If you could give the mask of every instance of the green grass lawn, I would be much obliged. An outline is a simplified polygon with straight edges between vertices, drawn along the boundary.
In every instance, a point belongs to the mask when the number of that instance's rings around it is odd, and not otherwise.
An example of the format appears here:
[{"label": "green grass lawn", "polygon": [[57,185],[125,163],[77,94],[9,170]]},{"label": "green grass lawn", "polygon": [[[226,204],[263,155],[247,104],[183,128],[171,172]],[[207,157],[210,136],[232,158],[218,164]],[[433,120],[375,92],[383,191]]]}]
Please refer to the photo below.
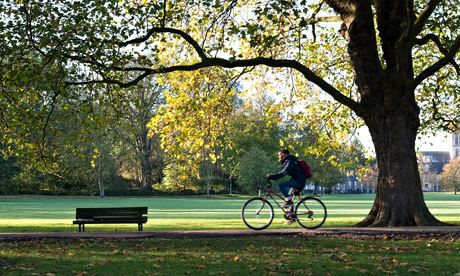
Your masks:
[{"label": "green grass lawn", "polygon": [[6,241],[0,242],[0,275],[179,275],[384,275],[388,274],[403,275],[459,275],[460,271],[459,259],[460,241],[434,240],[385,240],[359,240],[335,238],[309,237],[300,235],[287,237],[238,237],[166,239],[134,239],[124,240],[98,239]]},{"label": "green grass lawn", "polygon": [[[213,196],[209,198],[202,196],[178,197],[108,197],[104,198],[92,197],[41,196],[0,196],[0,232],[22,232],[77,231],[77,226],[72,224],[75,214],[75,207],[107,207],[130,206],[145,206],[149,207],[148,222],[144,227],[144,231],[155,230],[181,230],[204,229],[246,229],[240,218],[240,208],[249,196],[230,197],[226,196]],[[374,199],[374,195],[326,195],[321,198],[328,208],[328,216],[324,227],[330,227],[351,226],[364,218],[369,211]],[[443,221],[460,225],[460,196],[444,193],[426,193],[425,198],[428,206],[433,214]],[[87,231],[137,231],[137,225],[87,225]],[[276,209],[274,222],[269,228],[279,228],[283,227],[296,228],[301,227],[296,224],[284,226],[281,211]]]}]

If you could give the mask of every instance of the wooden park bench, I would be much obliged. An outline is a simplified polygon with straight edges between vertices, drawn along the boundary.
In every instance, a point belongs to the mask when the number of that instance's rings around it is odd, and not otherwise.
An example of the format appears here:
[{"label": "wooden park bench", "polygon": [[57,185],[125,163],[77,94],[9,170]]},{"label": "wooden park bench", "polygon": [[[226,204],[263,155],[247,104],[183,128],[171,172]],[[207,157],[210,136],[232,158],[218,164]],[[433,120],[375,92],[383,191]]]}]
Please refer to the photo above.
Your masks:
[{"label": "wooden park bench", "polygon": [[147,223],[147,216],[143,216],[148,212],[148,207],[118,207],[114,208],[76,208],[76,218],[73,222],[73,224],[78,224],[79,228],[79,232],[85,231],[85,224],[113,224],[130,223],[134,223],[138,224],[138,231],[143,231],[143,223]]}]

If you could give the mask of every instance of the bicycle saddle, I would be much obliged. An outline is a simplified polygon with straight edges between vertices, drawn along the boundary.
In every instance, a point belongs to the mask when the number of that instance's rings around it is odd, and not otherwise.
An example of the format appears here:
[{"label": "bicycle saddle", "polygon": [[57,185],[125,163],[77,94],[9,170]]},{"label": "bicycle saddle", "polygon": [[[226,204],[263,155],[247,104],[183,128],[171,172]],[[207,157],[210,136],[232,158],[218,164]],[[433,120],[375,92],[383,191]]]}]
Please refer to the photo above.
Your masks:
[{"label": "bicycle saddle", "polygon": [[302,189],[300,188],[294,188],[293,193],[295,196],[300,196]]}]

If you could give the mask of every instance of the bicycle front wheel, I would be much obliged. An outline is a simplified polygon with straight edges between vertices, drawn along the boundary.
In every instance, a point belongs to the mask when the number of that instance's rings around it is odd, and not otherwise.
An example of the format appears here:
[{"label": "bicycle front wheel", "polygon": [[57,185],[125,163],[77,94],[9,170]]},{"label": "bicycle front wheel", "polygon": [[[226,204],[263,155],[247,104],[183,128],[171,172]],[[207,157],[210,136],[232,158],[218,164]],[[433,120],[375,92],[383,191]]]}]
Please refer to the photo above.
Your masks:
[{"label": "bicycle front wheel", "polygon": [[246,226],[252,229],[257,230],[261,230],[266,228],[272,223],[274,215],[273,207],[266,199],[257,197],[258,198],[253,198],[249,200],[243,205],[242,210],[242,219]]},{"label": "bicycle front wheel", "polygon": [[306,197],[300,201],[297,205],[295,210],[297,221],[301,226],[307,229],[313,229],[318,228],[323,225],[326,219],[327,215],[326,208],[322,201],[316,198],[312,197]]}]

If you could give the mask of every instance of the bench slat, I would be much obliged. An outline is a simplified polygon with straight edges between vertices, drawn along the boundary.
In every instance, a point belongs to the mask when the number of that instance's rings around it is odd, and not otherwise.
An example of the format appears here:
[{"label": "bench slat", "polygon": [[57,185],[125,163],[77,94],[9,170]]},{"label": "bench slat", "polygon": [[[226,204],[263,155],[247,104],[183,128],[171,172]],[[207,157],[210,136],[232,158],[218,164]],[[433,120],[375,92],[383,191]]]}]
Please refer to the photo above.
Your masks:
[{"label": "bench slat", "polygon": [[147,214],[147,207],[130,207],[122,208],[119,207],[115,208],[77,208],[76,211],[76,218],[91,216],[115,215],[120,214],[118,215],[142,216],[142,214]]},{"label": "bench slat", "polygon": [[148,213],[148,207],[114,207],[110,208],[76,208],[76,219],[72,222],[79,225],[79,231],[84,230],[84,224],[106,224],[129,223],[134,223],[138,224],[138,230],[142,232],[142,224],[147,222],[147,216],[143,215]]},{"label": "bench slat", "polygon": [[75,224],[115,224],[132,223],[146,223],[147,221],[147,219],[143,220],[112,220],[108,219],[110,220],[84,220],[86,221],[76,220],[72,223]]}]

